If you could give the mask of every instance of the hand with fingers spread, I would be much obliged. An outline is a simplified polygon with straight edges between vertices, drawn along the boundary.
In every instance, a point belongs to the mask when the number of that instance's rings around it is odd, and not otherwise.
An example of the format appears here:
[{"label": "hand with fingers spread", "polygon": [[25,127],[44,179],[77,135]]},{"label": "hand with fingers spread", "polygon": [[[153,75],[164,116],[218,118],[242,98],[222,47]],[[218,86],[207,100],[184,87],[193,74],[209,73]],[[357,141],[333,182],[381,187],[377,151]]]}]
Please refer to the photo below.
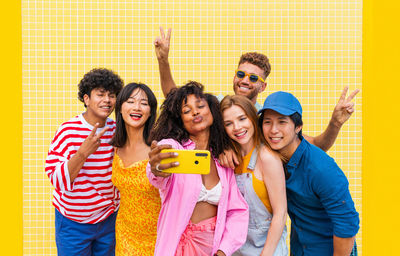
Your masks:
[{"label": "hand with fingers spread", "polygon": [[353,99],[359,91],[359,89],[354,90],[346,99],[346,95],[348,90],[348,85],[343,90],[340,97],[338,102],[333,111],[331,119],[328,126],[325,131],[321,134],[317,136],[313,137],[303,134],[304,138],[309,142],[320,148],[325,151],[329,150],[335,142],[336,139],[342,126],[350,117],[354,111],[354,102],[352,102]]},{"label": "hand with fingers spread", "polygon": [[220,153],[218,160],[221,166],[222,166],[233,169],[238,165],[240,164],[236,155],[232,149],[227,149],[229,150],[225,150],[221,155]]},{"label": "hand with fingers spread", "polygon": [[168,61],[168,56],[169,52],[170,42],[171,33],[172,29],[170,27],[168,30],[166,36],[163,27],[160,27],[160,36],[155,39],[154,42],[155,49],[156,55],[159,61]]},{"label": "hand with fingers spread", "polygon": [[179,164],[179,162],[173,162],[165,164],[160,164],[161,160],[169,158],[173,158],[177,157],[177,153],[171,152],[165,153],[161,153],[161,150],[166,149],[170,149],[172,145],[157,145],[157,141],[152,141],[151,146],[151,150],[149,153],[149,163],[151,167],[151,171],[155,176],[162,177],[168,177],[172,174],[170,173],[166,173],[161,171],[163,170],[180,165]]},{"label": "hand with fingers spread", "polygon": [[97,134],[96,133],[100,123],[96,123],[93,129],[86,139],[82,143],[76,154],[68,161],[68,170],[70,178],[71,184],[78,175],[84,164],[87,158],[97,150],[101,144],[101,138],[104,134],[109,128],[107,125],[102,131]]},{"label": "hand with fingers spread", "polygon": [[359,89],[357,89],[350,93],[350,95],[346,98],[347,93],[349,89],[347,85],[343,90],[340,97],[338,102],[334,109],[333,114],[332,112],[331,122],[332,124],[339,128],[348,120],[354,111],[354,107],[355,103],[352,101],[359,91]]},{"label": "hand with fingers spread", "polygon": [[86,158],[88,157],[95,152],[101,144],[101,138],[104,134],[109,128],[108,126],[105,126],[103,130],[97,134],[96,133],[97,130],[99,126],[99,123],[96,123],[93,129],[86,139],[83,142],[78,150],[77,154],[81,154],[82,155]]}]

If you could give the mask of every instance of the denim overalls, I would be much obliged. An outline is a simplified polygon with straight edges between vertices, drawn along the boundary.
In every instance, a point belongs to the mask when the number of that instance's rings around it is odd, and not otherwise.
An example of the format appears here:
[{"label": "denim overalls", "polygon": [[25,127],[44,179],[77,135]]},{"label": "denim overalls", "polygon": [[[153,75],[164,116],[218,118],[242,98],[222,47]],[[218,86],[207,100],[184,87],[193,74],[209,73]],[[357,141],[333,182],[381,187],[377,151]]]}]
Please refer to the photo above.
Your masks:
[{"label": "denim overalls", "polygon": [[[237,251],[232,256],[249,256],[260,255],[267,239],[267,235],[272,219],[272,214],[267,209],[254,190],[253,185],[253,173],[243,173],[238,175],[235,175],[238,187],[245,199],[249,207],[249,222],[247,238],[245,244]],[[287,231],[285,227],[274,254],[274,256],[288,256],[288,251],[286,241]],[[256,147],[251,156],[247,169],[254,170],[258,155]]]}]

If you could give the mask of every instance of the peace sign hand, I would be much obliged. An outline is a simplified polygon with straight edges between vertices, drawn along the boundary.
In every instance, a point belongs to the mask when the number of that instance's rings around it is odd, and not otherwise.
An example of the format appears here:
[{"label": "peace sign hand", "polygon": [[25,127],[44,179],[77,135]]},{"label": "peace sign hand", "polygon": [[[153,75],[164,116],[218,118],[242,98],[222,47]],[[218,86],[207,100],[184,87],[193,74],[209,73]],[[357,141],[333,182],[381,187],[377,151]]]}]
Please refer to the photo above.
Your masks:
[{"label": "peace sign hand", "polygon": [[154,41],[156,55],[159,61],[168,61],[168,57],[170,44],[171,33],[172,29],[170,28],[168,29],[167,34],[168,35],[165,35],[163,27],[160,27],[160,36],[156,37],[156,38]]},{"label": "peace sign hand", "polygon": [[88,157],[95,152],[101,144],[101,138],[104,134],[109,128],[107,125],[101,132],[99,132],[96,136],[96,132],[99,126],[99,123],[96,123],[93,129],[86,139],[83,142],[78,150],[78,152],[84,156],[86,158]]},{"label": "peace sign hand", "polygon": [[341,127],[350,117],[354,111],[354,107],[355,103],[353,102],[352,101],[357,94],[361,90],[357,89],[350,93],[350,95],[346,98],[347,93],[349,89],[347,85],[343,90],[340,97],[338,102],[333,111],[331,121],[336,127],[341,128]]}]

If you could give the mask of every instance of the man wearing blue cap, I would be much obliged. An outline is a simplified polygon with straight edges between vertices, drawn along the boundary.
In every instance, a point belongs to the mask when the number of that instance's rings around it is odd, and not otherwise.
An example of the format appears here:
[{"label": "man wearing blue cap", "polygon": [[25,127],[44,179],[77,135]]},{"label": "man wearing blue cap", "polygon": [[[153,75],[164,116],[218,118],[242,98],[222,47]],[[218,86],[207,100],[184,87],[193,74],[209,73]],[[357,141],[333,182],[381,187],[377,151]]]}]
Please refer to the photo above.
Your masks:
[{"label": "man wearing blue cap", "polygon": [[285,167],[288,212],[291,219],[291,232],[290,241],[291,255],[299,256],[306,255],[349,255],[357,252],[352,250],[355,245],[355,236],[359,229],[359,217],[349,191],[347,178],[332,158],[323,151],[303,138],[302,133],[302,108],[299,102],[292,94],[282,91],[273,93],[267,97],[261,110],[260,123],[264,137],[271,147],[281,153],[287,161]]}]

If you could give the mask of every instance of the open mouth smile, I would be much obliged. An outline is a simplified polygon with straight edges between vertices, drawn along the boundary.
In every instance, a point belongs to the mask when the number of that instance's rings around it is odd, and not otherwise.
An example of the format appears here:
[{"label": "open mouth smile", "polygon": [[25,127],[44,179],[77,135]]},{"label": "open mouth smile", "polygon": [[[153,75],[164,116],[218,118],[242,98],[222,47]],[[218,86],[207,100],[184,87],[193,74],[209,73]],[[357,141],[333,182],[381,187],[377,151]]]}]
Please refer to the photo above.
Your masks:
[{"label": "open mouth smile", "polygon": [[245,130],[239,133],[235,133],[234,136],[239,139],[243,138],[247,134],[247,130]]},{"label": "open mouth smile", "polygon": [[135,114],[130,114],[130,117],[134,120],[140,120],[142,117],[142,115],[140,114],[133,113]]}]

